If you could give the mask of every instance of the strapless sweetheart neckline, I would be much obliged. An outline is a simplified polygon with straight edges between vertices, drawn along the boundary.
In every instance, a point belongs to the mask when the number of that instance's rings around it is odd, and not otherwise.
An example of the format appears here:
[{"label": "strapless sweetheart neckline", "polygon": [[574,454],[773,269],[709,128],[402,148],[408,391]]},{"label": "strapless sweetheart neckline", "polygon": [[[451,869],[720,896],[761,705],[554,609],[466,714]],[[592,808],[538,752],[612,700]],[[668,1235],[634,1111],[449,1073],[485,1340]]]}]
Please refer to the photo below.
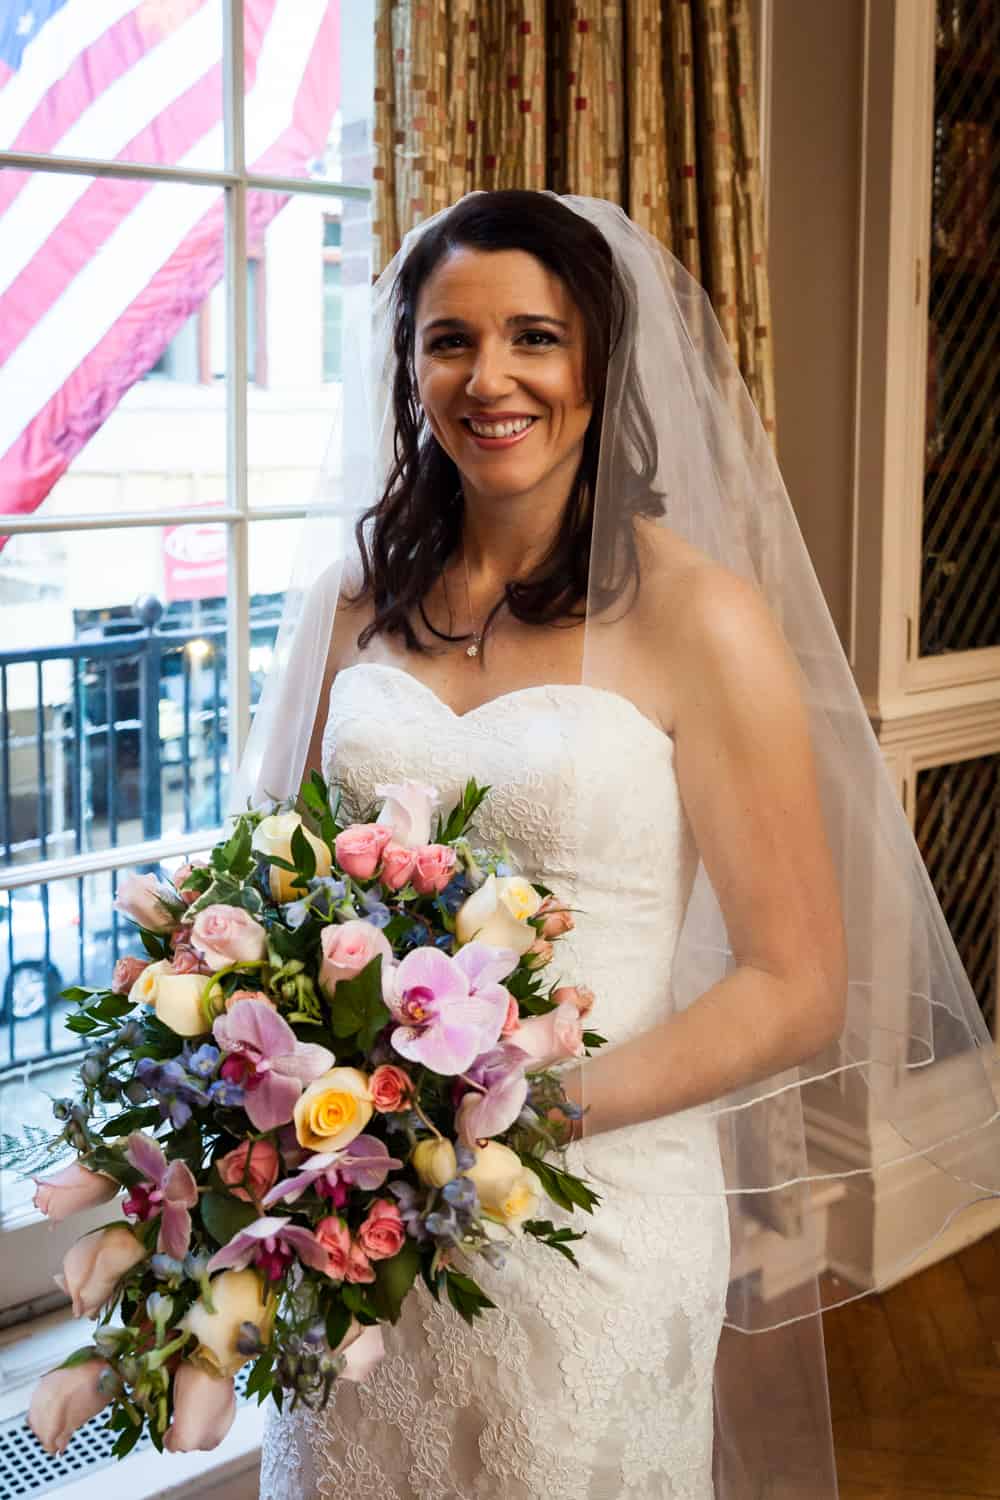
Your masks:
[{"label": "strapless sweetheart neckline", "polygon": [[387,663],[373,661],[354,663],[339,670],[333,682],[349,673],[362,670],[387,672],[409,681],[455,721],[465,721],[502,706],[511,701],[534,694],[560,692],[596,694],[625,706],[635,718],[672,751],[675,747],[674,738],[659,726],[628,697],[613,690],[586,683],[552,683],[527,685],[496,695],[464,711],[458,711],[443,699],[430,685],[403,668]]}]

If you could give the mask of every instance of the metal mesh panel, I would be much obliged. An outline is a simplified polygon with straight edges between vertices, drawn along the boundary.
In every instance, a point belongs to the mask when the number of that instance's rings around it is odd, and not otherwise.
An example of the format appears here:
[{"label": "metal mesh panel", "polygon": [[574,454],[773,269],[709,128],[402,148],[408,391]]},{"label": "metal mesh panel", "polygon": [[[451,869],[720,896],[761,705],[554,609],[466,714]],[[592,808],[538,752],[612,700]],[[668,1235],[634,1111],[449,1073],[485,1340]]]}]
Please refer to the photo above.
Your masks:
[{"label": "metal mesh panel", "polygon": [[964,965],[991,1030],[996,1034],[998,967],[1000,960],[1000,753],[922,770],[918,775],[916,791],[916,838]]},{"label": "metal mesh panel", "polygon": [[938,0],[928,344],[927,407],[919,648],[922,656],[1000,645],[1000,184],[1000,9],[997,0]]}]

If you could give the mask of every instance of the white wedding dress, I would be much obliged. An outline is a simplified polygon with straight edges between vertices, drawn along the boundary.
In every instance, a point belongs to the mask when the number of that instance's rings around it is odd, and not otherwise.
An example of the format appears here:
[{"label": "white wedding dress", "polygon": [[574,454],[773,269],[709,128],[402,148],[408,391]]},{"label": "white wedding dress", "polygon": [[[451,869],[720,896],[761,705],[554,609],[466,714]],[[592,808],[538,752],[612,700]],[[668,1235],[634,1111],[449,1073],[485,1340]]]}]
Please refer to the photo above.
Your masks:
[{"label": "white wedding dress", "polygon": [[[448,1306],[436,1304],[419,1280],[396,1327],[386,1328],[386,1356],[364,1385],[341,1384],[325,1411],[273,1414],[264,1445],[261,1500],[657,1500],[712,1500],[713,1373],[729,1274],[729,1232],[716,1130],[706,1111],[692,1110],[657,1122],[610,1132],[570,1148],[570,1166],[589,1178],[603,1200],[594,1215],[564,1215],[546,1200],[542,1215],[588,1232],[575,1246],[579,1271],[546,1246],[525,1237],[498,1271],[478,1261],[470,1269],[498,1306],[470,1327]],[[331,695],[322,766],[357,811],[375,800],[375,785],[413,778],[437,786],[448,808],[469,776],[492,787],[474,825],[484,844],[507,844],[522,873],[543,880],[576,910],[576,929],[556,949],[559,979],[590,984],[597,997],[589,1023],[614,1045],[669,1013],[672,959],[697,865],[695,844],[677,792],[672,740],[623,696],[583,685],[538,686],[512,691],[459,716],[417,679],[394,667],[364,662],[338,673]]]}]

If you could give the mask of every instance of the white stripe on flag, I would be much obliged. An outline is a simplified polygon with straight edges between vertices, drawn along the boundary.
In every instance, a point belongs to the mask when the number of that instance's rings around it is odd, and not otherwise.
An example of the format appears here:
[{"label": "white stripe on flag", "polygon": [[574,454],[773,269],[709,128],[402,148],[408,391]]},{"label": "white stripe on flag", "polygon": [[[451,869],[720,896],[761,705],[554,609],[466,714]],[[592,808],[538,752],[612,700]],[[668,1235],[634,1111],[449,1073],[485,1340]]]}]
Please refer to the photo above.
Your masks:
[{"label": "white stripe on flag", "polygon": [[[213,7],[197,11],[189,20],[108,87],[77,120],[58,145],[59,154],[115,160],[128,142],[162,113],[221,57],[221,28]],[[0,296],[6,291],[26,263],[35,256],[72,207],[93,184],[87,176],[35,172],[0,220],[7,253],[0,268]],[[205,164],[218,168],[222,165],[221,142],[218,155]],[[219,113],[222,107],[220,78]]]},{"label": "white stripe on flag", "polygon": [[[215,190],[184,184],[163,183],[153,186],[0,369],[0,451],[2,455],[176,251],[212,203]],[[328,0],[279,0],[260,54],[255,85],[246,100],[253,103],[253,125],[248,107],[247,160],[252,163],[274,142],[292,118],[295,100]],[[222,123],[185,158],[184,165],[197,166],[206,153],[214,161],[214,134],[222,135]],[[303,50],[293,71],[289,64],[289,48],[295,44]],[[307,11],[314,19],[310,33],[303,35],[302,16]]]},{"label": "white stripe on flag", "polygon": [[119,20],[137,7],[138,0],[71,0],[46,24],[37,38],[26,48],[21,66],[0,92],[0,148],[9,150],[19,133],[49,90],[70,69],[77,58]]}]

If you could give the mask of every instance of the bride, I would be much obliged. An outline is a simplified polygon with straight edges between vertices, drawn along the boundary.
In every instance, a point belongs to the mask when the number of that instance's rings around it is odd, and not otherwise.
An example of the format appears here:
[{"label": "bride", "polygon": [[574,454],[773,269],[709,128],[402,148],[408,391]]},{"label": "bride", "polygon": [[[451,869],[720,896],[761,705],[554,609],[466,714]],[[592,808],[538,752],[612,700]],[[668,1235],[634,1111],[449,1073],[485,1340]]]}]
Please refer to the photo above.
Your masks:
[{"label": "bride", "polygon": [[[255,795],[287,796],[310,767],[338,785],[355,817],[389,784],[408,778],[435,785],[449,806],[470,774],[490,787],[476,829],[573,908],[576,927],[559,945],[562,981],[595,990],[589,1023],[610,1044],[564,1074],[583,1119],[559,1118],[570,1169],[591,1180],[602,1201],[586,1224],[547,1205],[543,1216],[585,1231],[575,1269],[527,1237],[502,1266],[475,1264],[475,1276],[497,1307],[470,1327],[419,1284],[385,1337],[385,1357],[361,1385],[341,1382],[324,1412],[290,1411],[270,1422],[262,1461],[261,1500],[412,1500],[744,1500],[753,1495],[835,1497],[815,1281],[800,1305],[809,1338],[744,1340],[756,1389],[720,1380],[723,1325],[766,1327],[732,1261],[733,1235],[773,1188],[805,1179],[798,1083],[877,1062],[868,982],[871,905],[863,893],[845,922],[843,864],[844,787],[852,782],[853,850],[866,852],[887,827],[881,873],[913,917],[907,933],[934,927],[934,994],[966,1025],[974,1005],[925,883],[799,535],[772,454],[703,295],[672,258],[609,203],[510,190],[472,194],[416,230],[375,288],[375,500],[348,529],[337,512],[323,571],[312,541],[312,580],[257,717],[248,760]],[[762,1111],[781,1093],[794,1102],[783,1122],[795,1159],[783,1171],[759,1152]],[[761,1443],[755,1411],[778,1415],[779,1445]]]}]

